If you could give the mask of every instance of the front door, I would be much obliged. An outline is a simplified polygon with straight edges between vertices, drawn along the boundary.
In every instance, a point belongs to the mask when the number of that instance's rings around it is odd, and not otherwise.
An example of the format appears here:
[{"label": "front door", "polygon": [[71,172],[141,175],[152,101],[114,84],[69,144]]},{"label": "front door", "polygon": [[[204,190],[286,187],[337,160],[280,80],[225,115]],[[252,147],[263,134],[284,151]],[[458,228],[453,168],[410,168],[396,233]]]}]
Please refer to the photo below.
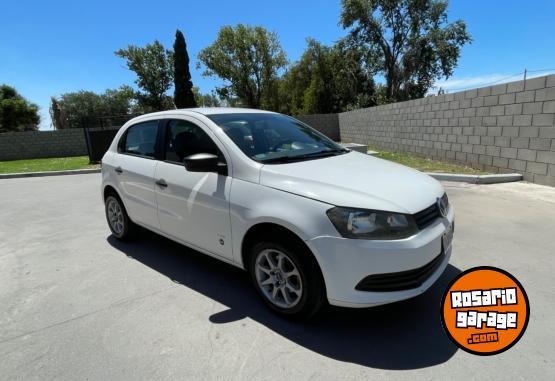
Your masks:
[{"label": "front door", "polygon": [[232,179],[226,175],[210,172],[188,172],[183,165],[183,158],[196,153],[210,153],[218,155],[223,162],[226,160],[211,131],[207,127],[202,128],[200,123],[192,119],[186,120],[167,120],[165,138],[165,158],[156,166],[155,179],[158,183],[156,187],[156,195],[160,227],[163,232],[189,244],[231,260],[233,259],[232,252],[229,206],[230,187]]}]

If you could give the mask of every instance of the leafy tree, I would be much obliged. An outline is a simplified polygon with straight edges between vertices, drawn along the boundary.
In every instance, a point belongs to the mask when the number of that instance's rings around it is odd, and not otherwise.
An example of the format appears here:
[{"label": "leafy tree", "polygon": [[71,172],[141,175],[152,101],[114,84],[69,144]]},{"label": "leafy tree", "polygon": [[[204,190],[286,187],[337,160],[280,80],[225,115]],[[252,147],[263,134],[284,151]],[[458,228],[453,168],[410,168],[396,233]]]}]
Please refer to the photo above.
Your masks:
[{"label": "leafy tree", "polygon": [[284,77],[287,84],[285,90],[291,94],[291,113],[296,114],[329,113],[334,112],[333,71],[332,64],[331,49],[321,44],[315,40],[309,38],[307,48],[298,63],[292,65]]},{"label": "leafy tree", "polygon": [[216,75],[226,81],[226,85],[216,89],[219,95],[231,103],[235,98],[244,106],[255,108],[262,108],[274,110],[278,108],[278,75],[280,71],[287,64],[286,55],[281,47],[276,33],[268,31],[261,26],[253,27],[240,24],[234,27],[228,26],[222,27],[215,42],[200,52],[198,58],[205,65],[206,69],[203,75],[208,76]]},{"label": "leafy tree", "polygon": [[177,108],[183,108],[196,107],[197,105],[193,91],[193,86],[189,69],[189,58],[185,39],[181,31],[177,30],[176,32],[174,46],[174,58],[173,62],[174,66],[174,83],[175,87],[174,94],[174,102]]},{"label": "leafy tree", "polygon": [[343,44],[337,44],[332,47],[325,46],[313,39],[308,39],[307,47],[300,60],[291,66],[284,76],[280,88],[281,112],[296,114],[328,113],[339,112],[358,107],[366,107],[373,104],[374,86],[371,75],[364,70],[361,64],[361,54],[353,48]]},{"label": "leafy tree", "polygon": [[213,92],[209,94],[203,94],[198,87],[193,87],[192,90],[193,91],[196,103],[199,107],[220,107],[223,105],[222,104],[218,98]]},{"label": "leafy tree", "polygon": [[127,60],[127,65],[129,69],[135,72],[137,78],[135,82],[142,91],[137,92],[136,96],[140,104],[145,110],[152,111],[158,111],[173,108],[171,98],[165,95],[171,86],[173,78],[173,53],[169,50],[165,49],[159,41],[155,40],[154,42],[143,47],[139,47],[130,45],[125,49],[121,49],[115,52],[116,55]]},{"label": "leafy tree", "polygon": [[367,70],[367,67],[363,63],[363,54],[362,50],[355,46],[351,46],[340,41],[333,47],[331,63],[334,70],[334,93],[336,96],[336,110],[340,112],[360,108],[368,107],[376,105],[376,88],[372,72]]},{"label": "leafy tree", "polygon": [[437,0],[342,0],[342,8],[340,23],[344,28],[350,28],[349,37],[350,43],[363,47],[366,65],[371,70],[384,75],[386,82],[386,91],[385,96],[388,101],[397,101],[422,97],[437,79],[451,76],[459,58],[461,47],[472,40],[464,22],[459,20],[452,23],[447,23],[447,1]]},{"label": "leafy tree", "polygon": [[[61,125],[54,124],[55,129],[80,128],[95,126],[99,117],[105,114],[102,109],[102,101],[101,96],[91,91],[81,91],[62,94],[57,102],[59,110]],[[56,112],[52,103],[51,105],[52,113]],[[58,122],[53,119],[53,123]]]},{"label": "leafy tree", "polygon": [[39,107],[35,104],[31,103],[18,93],[13,87],[4,84],[0,86],[0,132],[31,130],[37,130],[40,122],[40,117],[38,113]]},{"label": "leafy tree", "polygon": [[135,92],[129,85],[123,85],[116,89],[107,89],[104,93],[100,94],[101,99],[102,111],[107,115],[120,115],[131,114],[144,113],[140,106],[135,98]]},{"label": "leafy tree", "polygon": [[134,98],[135,94],[133,90],[128,86],[123,86],[118,89],[109,89],[100,95],[90,91],[82,91],[62,94],[59,98],[51,97],[50,113],[55,129],[93,127],[102,125],[116,124],[120,124],[128,118],[127,116],[140,112],[140,110]]}]

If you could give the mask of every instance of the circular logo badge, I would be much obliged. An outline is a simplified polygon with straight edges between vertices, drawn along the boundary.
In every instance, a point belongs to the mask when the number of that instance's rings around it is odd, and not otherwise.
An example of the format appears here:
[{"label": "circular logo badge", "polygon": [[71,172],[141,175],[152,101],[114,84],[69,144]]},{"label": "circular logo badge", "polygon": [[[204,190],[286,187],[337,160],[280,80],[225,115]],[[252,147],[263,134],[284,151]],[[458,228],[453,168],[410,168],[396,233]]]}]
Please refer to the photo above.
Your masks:
[{"label": "circular logo badge", "polygon": [[530,312],[528,298],[524,289],[518,280],[506,271],[493,267],[475,267],[460,274],[453,280],[443,296],[441,309],[442,321],[445,330],[450,339],[460,348],[470,353],[480,355],[494,355],[507,350],[515,344],[521,338],[525,331],[528,323]]},{"label": "circular logo badge", "polygon": [[446,217],[448,212],[446,203],[445,202],[443,199],[444,198],[437,198],[436,204],[442,217]]}]

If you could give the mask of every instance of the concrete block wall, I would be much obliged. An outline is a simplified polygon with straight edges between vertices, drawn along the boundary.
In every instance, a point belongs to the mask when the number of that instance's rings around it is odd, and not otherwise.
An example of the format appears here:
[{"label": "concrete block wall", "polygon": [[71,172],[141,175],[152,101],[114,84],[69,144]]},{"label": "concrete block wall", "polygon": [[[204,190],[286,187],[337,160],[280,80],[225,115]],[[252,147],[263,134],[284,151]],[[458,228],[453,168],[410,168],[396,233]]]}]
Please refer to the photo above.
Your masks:
[{"label": "concrete block wall", "polygon": [[330,138],[335,141],[340,141],[340,134],[338,114],[313,114],[309,115],[297,116],[296,118],[316,129]]},{"label": "concrete block wall", "polygon": [[87,149],[83,129],[64,129],[66,130],[42,131],[10,132],[0,134],[0,161],[41,158],[79,156],[87,155]]},{"label": "concrete block wall", "polygon": [[[56,157],[63,157],[87,155],[87,149],[83,129],[64,129],[66,130],[42,131],[10,132],[0,134],[0,161]],[[297,117],[299,119],[312,126],[329,137],[334,140],[339,140],[339,123],[337,114],[316,114]]]},{"label": "concrete block wall", "polygon": [[437,96],[352,111],[339,114],[340,137],[342,141],[360,143],[387,150],[414,153],[423,156],[478,168],[495,173],[517,172],[523,174],[525,180],[541,184],[555,186],[555,75],[541,77]]}]

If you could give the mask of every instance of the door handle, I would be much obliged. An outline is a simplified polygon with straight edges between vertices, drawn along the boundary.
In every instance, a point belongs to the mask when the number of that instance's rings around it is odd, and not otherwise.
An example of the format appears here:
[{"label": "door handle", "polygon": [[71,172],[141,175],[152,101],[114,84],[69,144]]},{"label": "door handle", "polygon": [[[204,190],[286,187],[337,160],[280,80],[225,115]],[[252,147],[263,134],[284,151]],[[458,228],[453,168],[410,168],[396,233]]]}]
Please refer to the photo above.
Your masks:
[{"label": "door handle", "polygon": [[121,167],[119,166],[115,168],[114,171],[119,174],[123,173],[123,171]]},{"label": "door handle", "polygon": [[164,188],[168,186],[168,185],[165,181],[164,179],[160,179],[156,181],[155,184],[161,187],[165,187]]}]

